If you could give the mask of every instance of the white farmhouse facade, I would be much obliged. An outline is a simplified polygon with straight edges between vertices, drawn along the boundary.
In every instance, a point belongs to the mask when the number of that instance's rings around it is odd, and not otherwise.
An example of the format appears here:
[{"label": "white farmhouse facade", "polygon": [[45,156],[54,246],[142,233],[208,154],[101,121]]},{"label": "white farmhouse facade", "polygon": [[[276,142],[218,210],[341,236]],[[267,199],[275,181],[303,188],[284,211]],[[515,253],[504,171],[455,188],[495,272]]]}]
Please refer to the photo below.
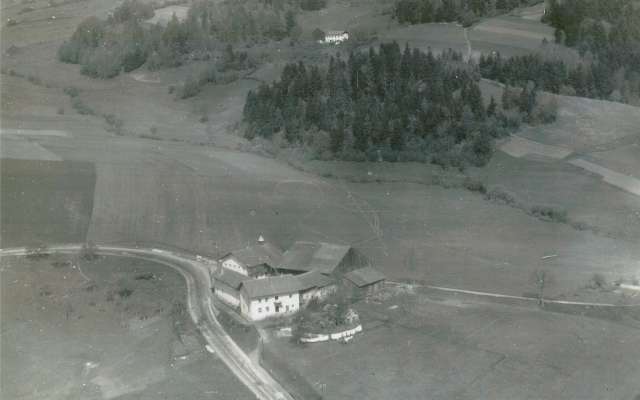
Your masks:
[{"label": "white farmhouse facade", "polygon": [[325,33],[324,43],[334,44],[338,44],[348,40],[349,38],[349,33],[345,31],[329,31]]},{"label": "white farmhouse facade", "polygon": [[229,257],[222,262],[222,267],[228,270],[230,270],[243,275],[246,276],[248,275],[248,272],[246,268],[239,264],[236,260],[231,257]]},{"label": "white farmhouse facade", "polygon": [[293,275],[282,275],[261,279],[244,281],[240,293],[240,311],[242,315],[251,320],[256,321],[272,317],[285,316],[296,313],[300,308],[299,282]]}]

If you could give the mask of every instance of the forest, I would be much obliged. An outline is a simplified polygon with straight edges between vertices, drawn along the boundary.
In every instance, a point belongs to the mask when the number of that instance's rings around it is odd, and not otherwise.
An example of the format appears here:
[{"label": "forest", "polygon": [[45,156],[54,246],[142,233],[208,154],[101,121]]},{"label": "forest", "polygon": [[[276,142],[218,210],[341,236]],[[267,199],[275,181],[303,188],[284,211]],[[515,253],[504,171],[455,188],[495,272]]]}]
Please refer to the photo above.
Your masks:
[{"label": "forest", "polygon": [[496,54],[481,57],[479,63],[481,76],[508,84],[517,85],[532,81],[539,87],[550,92],[636,104],[640,104],[640,14],[640,10],[634,7],[632,0],[568,0],[561,2],[552,0],[544,17],[544,21],[555,27],[555,38],[557,43],[576,48],[580,53],[582,60],[574,66],[569,66],[559,60],[547,60],[536,54],[506,58]]},{"label": "forest", "polygon": [[406,47],[402,50],[396,41],[360,52],[351,52],[346,60],[341,57],[331,58],[327,67],[307,66],[302,62],[286,65],[278,82],[262,85],[256,90],[248,93],[244,110],[247,138],[261,137],[276,141],[284,146],[302,146],[316,158],[350,160],[420,161],[463,168],[469,165],[482,166],[491,158],[495,139],[506,135],[523,121],[534,123],[554,120],[554,111],[541,110],[535,87],[530,85],[509,91],[504,110],[492,97],[486,106],[478,82],[480,77],[477,67],[463,61],[461,54],[451,51],[438,55]]},{"label": "forest", "polygon": [[465,26],[469,26],[475,22],[481,17],[494,15],[510,11],[518,7],[530,5],[539,2],[539,0],[399,0],[395,5],[394,10],[394,14],[397,20],[401,23],[415,24],[437,22],[459,22]]},{"label": "forest", "polygon": [[82,22],[69,40],[65,41],[58,50],[58,58],[63,62],[82,65],[82,73],[95,78],[110,78],[118,75],[121,71],[128,72],[136,69],[145,64],[152,70],[167,67],[175,67],[193,60],[209,60],[226,49],[228,44],[233,43],[283,39],[299,32],[295,19],[296,7],[284,2],[268,4],[251,0],[217,3],[210,1],[197,2],[190,7],[187,18],[181,22],[174,16],[166,26],[149,24],[143,21],[154,15],[151,6],[134,0],[125,0],[107,20],[92,17]]}]

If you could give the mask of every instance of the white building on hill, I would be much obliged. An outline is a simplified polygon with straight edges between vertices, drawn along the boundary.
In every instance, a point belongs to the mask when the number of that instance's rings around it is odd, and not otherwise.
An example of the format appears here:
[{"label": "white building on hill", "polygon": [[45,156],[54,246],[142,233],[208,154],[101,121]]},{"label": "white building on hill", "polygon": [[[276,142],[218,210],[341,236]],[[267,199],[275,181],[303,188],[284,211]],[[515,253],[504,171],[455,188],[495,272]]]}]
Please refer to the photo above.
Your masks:
[{"label": "white building on hill", "polygon": [[338,44],[348,40],[349,38],[349,33],[346,31],[329,31],[325,33],[324,43],[334,44]]}]

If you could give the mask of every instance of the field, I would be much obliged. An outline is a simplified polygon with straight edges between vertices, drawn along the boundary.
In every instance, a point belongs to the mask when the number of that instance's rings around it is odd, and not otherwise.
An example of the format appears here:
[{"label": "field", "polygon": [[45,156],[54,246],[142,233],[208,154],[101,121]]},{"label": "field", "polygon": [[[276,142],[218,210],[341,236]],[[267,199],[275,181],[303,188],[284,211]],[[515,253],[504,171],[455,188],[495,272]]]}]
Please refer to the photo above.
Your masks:
[{"label": "field", "polygon": [[122,258],[103,258],[92,262],[56,255],[36,260],[12,257],[2,258],[0,263],[2,288],[2,353],[1,398],[6,399],[155,399],[159,398],[222,399],[252,399],[252,394],[239,383],[224,364],[205,351],[204,346],[184,307],[186,289],[183,279],[178,273],[152,263]]},{"label": "field", "polygon": [[294,367],[328,399],[363,398],[378,400],[394,398],[411,399],[580,399],[591,398],[632,399],[640,393],[636,385],[640,371],[638,363],[638,321],[627,316],[621,323],[530,309],[466,301],[460,298],[418,292],[414,295],[395,295],[380,304],[359,304],[357,308],[363,321],[364,332],[347,345],[335,342],[292,347],[285,339],[274,339],[269,345],[289,360]]},{"label": "field", "polygon": [[[84,242],[91,218],[95,180],[95,171],[91,162],[77,162],[5,159],[0,160],[0,167],[2,171],[0,213],[1,237],[1,247],[10,247],[18,244],[31,245],[41,243]],[[12,141],[3,138],[3,147],[9,145]]]}]

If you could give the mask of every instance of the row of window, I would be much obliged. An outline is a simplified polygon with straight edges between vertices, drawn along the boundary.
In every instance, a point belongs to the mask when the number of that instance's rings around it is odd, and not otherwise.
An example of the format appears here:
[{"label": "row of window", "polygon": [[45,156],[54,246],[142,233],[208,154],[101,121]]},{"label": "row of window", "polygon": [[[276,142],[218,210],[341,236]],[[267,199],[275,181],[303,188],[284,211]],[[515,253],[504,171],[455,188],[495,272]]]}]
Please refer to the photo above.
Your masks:
[{"label": "row of window", "polygon": [[[259,299],[256,301],[261,302],[265,302],[270,298],[265,297],[265,298]],[[287,298],[291,299],[292,297],[292,295],[285,295],[287,296],[283,296],[283,298]],[[279,298],[280,297],[276,295],[275,298],[275,300],[278,300]]]},{"label": "row of window", "polygon": [[[288,305],[286,305],[284,310],[282,311],[289,312],[290,310],[290,306]],[[265,312],[269,312],[269,306],[265,307]],[[262,309],[260,306],[258,309],[258,313],[262,313]]]}]

